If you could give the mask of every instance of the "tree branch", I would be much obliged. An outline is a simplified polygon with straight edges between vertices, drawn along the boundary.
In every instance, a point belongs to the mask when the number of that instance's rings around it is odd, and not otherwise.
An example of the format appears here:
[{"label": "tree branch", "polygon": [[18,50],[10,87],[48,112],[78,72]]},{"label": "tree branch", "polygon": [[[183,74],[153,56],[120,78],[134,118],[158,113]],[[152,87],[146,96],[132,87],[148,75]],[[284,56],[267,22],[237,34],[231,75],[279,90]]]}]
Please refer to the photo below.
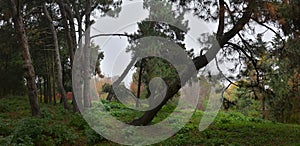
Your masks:
[{"label": "tree branch", "polygon": [[91,39],[98,37],[104,37],[109,36],[113,36],[126,37],[130,38],[134,36],[132,35],[130,35],[125,33],[123,34],[100,34],[92,36],[91,35]]},{"label": "tree branch", "polygon": [[[219,0],[219,4],[220,8],[219,13],[220,18],[219,19],[219,24],[217,34],[218,37],[221,37],[222,36],[224,32],[225,22],[224,23],[225,19],[225,9],[224,4],[225,4],[224,0]],[[217,38],[218,40],[222,38]]]}]

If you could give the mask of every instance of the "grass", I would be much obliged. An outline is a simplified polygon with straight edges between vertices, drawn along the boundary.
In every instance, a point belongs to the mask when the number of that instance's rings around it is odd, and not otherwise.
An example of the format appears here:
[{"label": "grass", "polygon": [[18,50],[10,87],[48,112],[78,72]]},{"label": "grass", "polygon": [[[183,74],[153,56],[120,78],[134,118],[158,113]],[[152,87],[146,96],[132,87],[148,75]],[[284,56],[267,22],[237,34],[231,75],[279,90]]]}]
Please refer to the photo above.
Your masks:
[{"label": "grass", "polygon": [[[90,128],[80,114],[75,114],[70,111],[65,111],[61,105],[54,106],[50,104],[41,104],[42,118],[32,118],[30,115],[30,109],[27,97],[11,97],[0,99],[0,145],[86,145],[118,145],[103,138]],[[249,117],[237,112],[220,112],[211,126],[207,129],[201,132],[198,131],[198,125],[203,115],[203,111],[196,111],[193,115],[189,123],[175,135],[164,141],[154,145],[300,145],[300,125],[291,125],[278,123],[270,121],[265,121],[257,118]],[[110,110],[111,114],[121,121],[127,122],[141,115],[142,113],[127,109],[125,106],[115,102],[109,103],[103,101],[106,109]],[[170,102],[167,107],[166,105],[159,114],[153,121],[153,123],[158,123],[172,112],[175,107],[175,102]]]}]

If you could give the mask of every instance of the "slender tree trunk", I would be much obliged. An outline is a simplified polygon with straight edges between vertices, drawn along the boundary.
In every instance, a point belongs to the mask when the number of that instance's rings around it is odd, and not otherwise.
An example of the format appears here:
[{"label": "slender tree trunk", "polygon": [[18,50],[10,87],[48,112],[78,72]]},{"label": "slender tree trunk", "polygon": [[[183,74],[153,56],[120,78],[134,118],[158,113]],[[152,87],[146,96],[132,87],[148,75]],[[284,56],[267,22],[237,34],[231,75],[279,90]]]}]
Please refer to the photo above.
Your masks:
[{"label": "slender tree trunk", "polygon": [[84,92],[84,107],[91,107],[90,90],[90,80],[91,78],[90,65],[91,45],[90,47],[91,42],[90,37],[90,29],[91,23],[90,19],[91,11],[91,0],[86,0],[86,11],[85,15],[86,19],[85,24],[86,28],[85,35],[84,60]]},{"label": "slender tree trunk", "polygon": [[46,16],[48,21],[49,21],[50,28],[53,36],[53,40],[55,49],[55,61],[57,73],[57,83],[61,96],[62,102],[63,100],[64,107],[65,109],[69,109],[67,101],[66,93],[63,85],[62,78],[62,68],[61,64],[59,48],[57,34],[56,30],[52,21],[52,19],[47,9],[46,5],[44,5],[44,9],[45,15]]},{"label": "slender tree trunk", "polygon": [[[73,94],[73,104],[77,103],[77,107],[74,107],[74,111],[78,111],[83,108],[82,99],[83,101],[82,91],[83,93],[82,86],[81,87],[82,83],[82,82],[79,81],[81,80],[72,80],[73,82],[75,81],[75,83],[72,84],[76,85],[72,87],[75,87],[74,92],[75,94]],[[82,46],[83,42],[82,37],[83,36],[82,31],[82,18],[79,13],[79,10],[76,10],[75,13],[76,13],[76,17],[78,24],[78,48],[79,46],[78,50],[83,50],[83,44]],[[83,70],[83,68],[76,68],[77,71],[78,69],[77,73],[78,73],[82,72],[78,70]],[[81,95],[77,97],[77,102],[75,99],[75,95]],[[77,75],[75,76],[79,76],[81,75]],[[76,91],[77,93],[75,93]]]},{"label": "slender tree trunk", "polygon": [[52,60],[51,63],[52,61],[52,68],[51,72],[52,80],[52,97],[50,98],[49,99],[49,103],[52,103],[53,100],[53,96],[54,98],[56,93],[56,89],[55,82],[56,82],[55,77],[56,77],[55,74],[55,64],[54,60],[55,62],[54,56],[55,58],[54,53],[52,53],[52,58],[51,56]]},{"label": "slender tree trunk", "polygon": [[[56,81],[55,78],[56,80],[55,69],[55,63],[53,60],[53,66],[52,64],[53,68],[52,70],[53,80],[53,105],[56,105],[56,86],[55,85]],[[53,55],[54,58],[53,59],[55,60],[55,54],[53,54],[54,56]],[[52,103],[52,98],[51,101]]]},{"label": "slender tree trunk", "polygon": [[44,99],[44,103],[48,103],[48,99],[50,95],[51,88],[50,77],[49,78],[50,74],[50,68],[49,61],[50,63],[49,58],[49,51],[45,50],[44,52],[45,64],[44,63],[45,67],[45,72],[46,70],[45,77],[46,89]]},{"label": "slender tree trunk", "polygon": [[[73,15],[71,9],[61,0],[57,0],[57,2],[59,5],[61,12],[63,21],[63,25],[65,29],[65,34],[67,42],[67,44],[69,52],[71,68],[73,68],[74,54],[75,54],[74,52],[76,47],[75,47],[77,43],[76,42],[76,36],[75,25]],[[79,109],[74,95],[73,93],[72,101],[73,107],[73,111],[75,112],[79,112]],[[68,22],[68,16],[69,18],[70,26],[69,28]],[[81,22],[78,22],[78,25],[81,26]],[[72,72],[70,75],[71,79],[72,77]],[[75,4],[74,7],[76,7]],[[78,89],[74,89],[76,90]],[[78,91],[74,91],[76,92]]]},{"label": "slender tree trunk", "polygon": [[46,75],[42,78],[44,78],[44,86],[43,84],[44,88],[44,96],[42,100],[40,101],[43,102],[43,100],[44,100],[47,95],[48,97],[47,93],[48,89],[47,91],[47,80]]},{"label": "slender tree trunk", "polygon": [[39,83],[40,95],[40,103],[42,100],[43,95],[43,91],[42,87],[43,89],[42,84],[42,77],[39,77],[39,81],[38,79]]},{"label": "slender tree trunk", "polygon": [[268,113],[266,113],[265,100],[265,95],[262,100],[262,105],[263,115],[263,119],[266,119],[266,114]]},{"label": "slender tree trunk", "polygon": [[[73,52],[73,56],[75,53],[77,44],[76,39],[76,32],[74,20],[73,13],[71,13],[71,11],[70,7],[65,8],[67,9],[67,12],[70,24],[70,31],[71,37],[70,37],[72,44],[71,49],[72,47],[74,54]],[[75,112],[79,112],[79,111],[76,99],[75,98],[74,94],[72,94],[72,98],[73,110]],[[71,67],[73,67],[73,62],[74,60],[71,63]],[[72,76],[72,71],[70,74],[71,78]],[[73,82],[72,79],[71,82]],[[72,51],[71,54],[72,56]],[[74,59],[74,57],[72,58]]]},{"label": "slender tree trunk", "polygon": [[34,67],[33,67],[30,53],[29,48],[28,41],[26,35],[24,26],[23,21],[23,19],[20,14],[21,14],[20,10],[15,3],[15,1],[13,0],[9,0],[9,2],[11,6],[11,10],[13,18],[14,26],[17,32],[19,38],[19,42],[21,47],[23,51],[22,53],[22,57],[24,62],[24,76],[26,80],[27,83],[26,83],[28,90],[29,93],[28,94],[31,108],[32,116],[39,116],[41,115],[40,108],[38,102],[37,89],[35,81],[35,74]]},{"label": "slender tree trunk", "polygon": [[[138,83],[138,84],[137,99],[140,99],[141,93],[141,89],[142,79],[143,65],[144,59],[141,59],[140,66],[139,76]],[[139,101],[137,100],[136,103],[136,107],[139,107],[140,105]]]},{"label": "slender tree trunk", "polygon": [[67,43],[70,57],[71,64],[73,63],[74,57],[74,47],[72,43],[72,39],[70,30],[68,22],[67,14],[65,9],[65,5],[61,0],[57,0],[57,2],[58,2],[62,17],[63,25],[65,29],[66,30],[64,30]]},{"label": "slender tree trunk", "polygon": [[[47,91],[47,95],[45,99],[44,100],[44,101],[47,105],[49,103],[49,99],[52,98],[52,93],[51,89],[52,89],[51,83],[51,79],[50,72],[48,72],[47,75],[47,88],[48,86]],[[47,71],[51,71],[50,70],[48,67],[49,70]]]}]

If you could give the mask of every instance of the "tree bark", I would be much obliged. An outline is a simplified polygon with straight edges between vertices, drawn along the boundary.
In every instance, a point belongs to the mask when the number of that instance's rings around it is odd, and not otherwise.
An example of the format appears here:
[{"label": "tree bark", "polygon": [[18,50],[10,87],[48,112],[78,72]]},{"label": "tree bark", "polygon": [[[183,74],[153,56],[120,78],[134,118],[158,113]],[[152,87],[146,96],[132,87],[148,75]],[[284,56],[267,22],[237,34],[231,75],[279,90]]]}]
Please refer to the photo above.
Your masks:
[{"label": "tree bark", "polygon": [[[141,59],[140,64],[140,68],[138,81],[138,85],[137,98],[138,99],[140,99],[141,93],[141,88],[142,80],[143,66],[144,59]],[[136,104],[136,107],[139,107],[140,105],[139,101],[137,99]]]},{"label": "tree bark", "polygon": [[24,63],[24,76],[26,80],[26,84],[28,89],[28,94],[31,108],[32,116],[39,116],[41,115],[40,108],[38,102],[37,89],[35,79],[35,74],[34,67],[33,67],[27,38],[23,22],[23,18],[21,17],[21,13],[14,0],[9,0],[9,2],[11,6],[11,10],[13,18],[14,26],[18,35],[19,42],[22,49],[22,56]]},{"label": "tree bark", "polygon": [[[69,1],[66,2],[61,0],[57,0],[57,2],[59,5],[62,16],[63,21],[63,25],[65,29],[65,34],[67,42],[67,44],[69,52],[71,68],[73,68],[73,64],[76,47],[77,43],[76,42],[76,35],[74,19],[71,8],[65,4],[69,2]],[[72,101],[73,107],[73,111],[75,112],[79,112],[79,109],[74,94],[73,94]],[[82,26],[81,22],[78,22],[78,25]],[[68,26],[68,19],[70,23]],[[72,71],[70,75],[72,78]],[[74,0],[73,4],[76,3]],[[74,88],[73,93],[74,91],[74,90],[78,90]],[[76,7],[75,4],[74,7]],[[78,31],[81,32],[81,31],[82,30]]]},{"label": "tree bark", "polygon": [[46,79],[47,75],[44,75],[43,79],[44,77],[44,85],[43,83],[44,89],[44,93],[43,91],[44,96],[41,100],[40,102],[43,102],[43,100],[47,95],[48,97],[47,90],[48,92],[47,87],[48,89],[47,84],[47,77]]},{"label": "tree bark", "polygon": [[61,10],[62,19],[64,28],[65,36],[67,41],[68,51],[69,49],[70,61],[72,65],[74,58],[74,49],[72,38],[71,32],[69,27],[67,15],[65,7],[65,2],[64,4],[61,0],[57,0],[58,5],[59,3],[60,12]]},{"label": "tree bark", "polygon": [[62,76],[62,68],[60,56],[58,41],[56,29],[55,28],[51,17],[47,9],[46,5],[44,5],[44,9],[45,15],[49,23],[50,28],[52,33],[54,46],[55,48],[55,61],[57,73],[57,85],[59,89],[64,106],[65,109],[69,109],[69,105],[68,107],[66,92],[63,85]]},{"label": "tree bark", "polygon": [[91,23],[90,19],[91,11],[91,0],[86,0],[86,6],[85,15],[86,19],[85,24],[86,29],[85,34],[84,60],[84,78],[83,76],[84,82],[84,95],[83,93],[84,99],[84,107],[87,108],[91,107],[90,90],[90,84],[91,74],[90,63],[91,47],[90,42],[91,44],[90,35],[90,29]]},{"label": "tree bark", "polygon": [[51,88],[51,79],[50,74],[49,70],[50,72],[50,68],[48,65],[47,69],[48,67],[47,80],[47,96],[45,96],[44,101],[44,103],[48,104],[49,98],[51,98],[52,95],[51,90],[52,86]]},{"label": "tree bark", "polygon": [[38,81],[39,81],[40,97],[40,103],[42,101],[43,93],[42,84],[42,80],[40,76]]},{"label": "tree bark", "polygon": [[55,82],[56,82],[55,77],[56,79],[55,72],[55,55],[56,54],[52,53],[52,58],[51,56],[52,60],[51,63],[52,61],[52,65],[51,76],[53,77],[52,82],[52,88],[53,86],[52,91],[52,96],[49,100],[49,101],[51,104],[53,100],[53,96],[55,98],[56,93],[56,89]]}]

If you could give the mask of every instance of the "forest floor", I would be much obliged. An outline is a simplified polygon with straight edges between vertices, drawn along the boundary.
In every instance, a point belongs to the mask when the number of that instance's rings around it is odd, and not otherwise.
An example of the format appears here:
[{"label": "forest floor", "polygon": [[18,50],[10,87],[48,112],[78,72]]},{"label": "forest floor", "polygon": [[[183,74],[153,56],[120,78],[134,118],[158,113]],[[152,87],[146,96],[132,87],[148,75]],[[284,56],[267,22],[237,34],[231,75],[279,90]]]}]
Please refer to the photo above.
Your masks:
[{"label": "forest floor", "polygon": [[[73,112],[64,110],[60,104],[55,105],[51,104],[41,104],[42,118],[32,118],[30,115],[30,109],[27,97],[12,97],[0,99],[0,145],[67,145],[117,145],[117,144],[107,140],[90,128],[80,114],[74,114]],[[203,111],[196,111],[188,124],[175,135],[164,141],[155,145],[300,145],[300,125],[283,124],[251,117],[244,116],[243,114],[236,112],[220,112],[214,122],[205,130],[199,133],[198,126],[203,114]],[[102,102],[113,114],[117,119],[128,121],[142,113],[135,113],[118,103],[114,102],[110,103]],[[171,103],[164,107],[158,116],[154,119],[154,123],[158,122],[174,110],[175,104]]]}]

